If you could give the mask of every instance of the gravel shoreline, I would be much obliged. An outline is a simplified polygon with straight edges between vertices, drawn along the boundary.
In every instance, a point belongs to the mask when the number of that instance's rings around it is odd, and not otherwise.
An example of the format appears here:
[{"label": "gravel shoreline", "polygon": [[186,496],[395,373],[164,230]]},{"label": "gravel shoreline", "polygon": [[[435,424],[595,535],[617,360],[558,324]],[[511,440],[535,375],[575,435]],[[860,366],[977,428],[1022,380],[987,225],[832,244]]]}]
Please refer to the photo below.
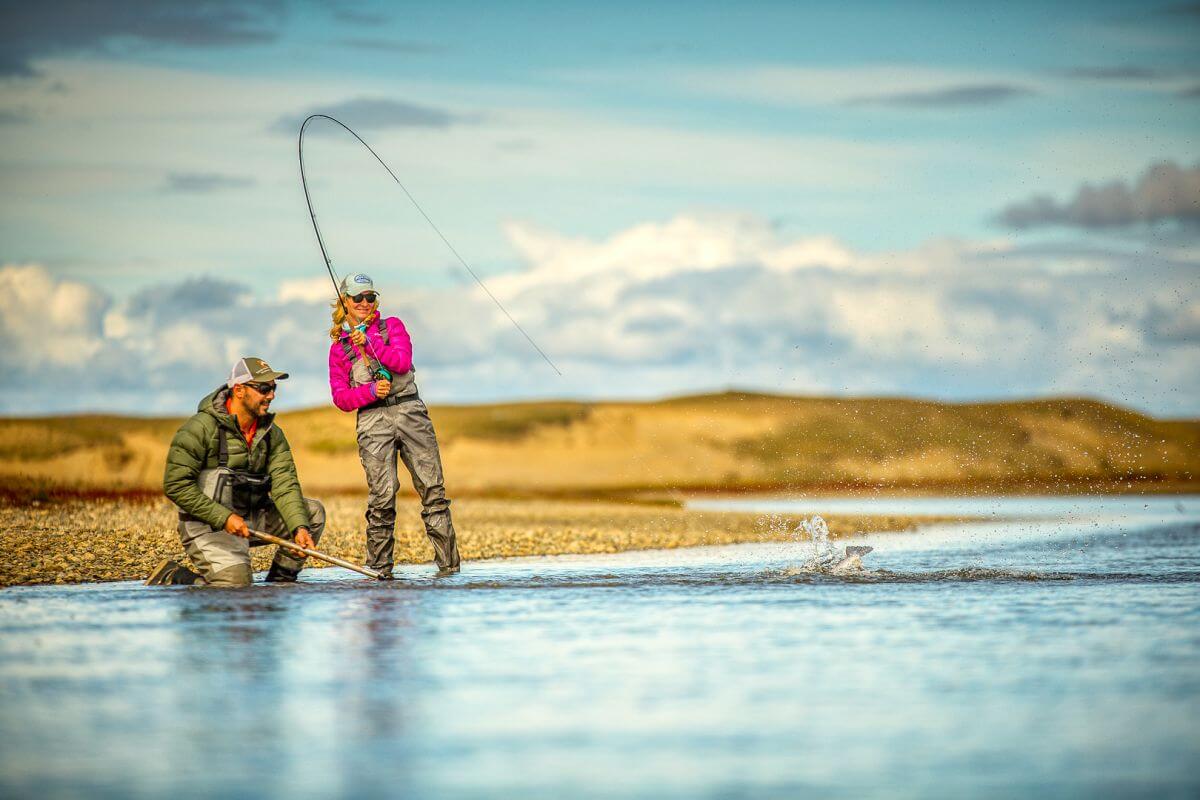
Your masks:
[{"label": "gravel shoreline", "polygon": [[[787,540],[801,516],[695,511],[672,506],[614,502],[465,499],[453,506],[463,560],[487,558],[576,553],[610,553],[628,550]],[[155,500],[105,499],[7,505],[0,509],[0,586],[143,579],[162,558],[183,555],[174,526],[174,507],[162,498]],[[364,520],[365,497],[339,496],[326,501],[328,523],[319,549],[361,564],[365,550]],[[432,549],[425,538],[416,503],[402,500],[397,524],[397,563],[430,562]],[[909,529],[922,520],[909,517],[863,517],[841,516],[826,518],[834,537],[860,532]],[[254,549],[254,569],[267,569],[275,547]],[[312,559],[312,569],[322,565]]]}]

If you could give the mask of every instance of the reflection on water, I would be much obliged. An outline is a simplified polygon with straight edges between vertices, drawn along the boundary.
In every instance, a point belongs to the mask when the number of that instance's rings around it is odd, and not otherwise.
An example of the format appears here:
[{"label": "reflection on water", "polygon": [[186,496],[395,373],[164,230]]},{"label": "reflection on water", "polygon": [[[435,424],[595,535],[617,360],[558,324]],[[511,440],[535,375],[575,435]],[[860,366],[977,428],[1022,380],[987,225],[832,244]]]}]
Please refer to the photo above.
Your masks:
[{"label": "reflection on water", "polygon": [[1200,758],[1200,516],[1171,509],[1123,515],[1101,507],[1055,520],[1020,519],[863,537],[853,542],[874,546],[862,573],[843,577],[803,569],[813,545],[800,541],[676,551],[477,562],[441,583],[428,578],[429,567],[408,568],[395,584],[377,584],[340,570],[313,571],[297,586],[212,590],[120,584],[6,589],[0,595],[0,796],[80,795],[117,797],[206,796],[652,797],[840,795],[975,796],[1126,794],[1196,796]]}]

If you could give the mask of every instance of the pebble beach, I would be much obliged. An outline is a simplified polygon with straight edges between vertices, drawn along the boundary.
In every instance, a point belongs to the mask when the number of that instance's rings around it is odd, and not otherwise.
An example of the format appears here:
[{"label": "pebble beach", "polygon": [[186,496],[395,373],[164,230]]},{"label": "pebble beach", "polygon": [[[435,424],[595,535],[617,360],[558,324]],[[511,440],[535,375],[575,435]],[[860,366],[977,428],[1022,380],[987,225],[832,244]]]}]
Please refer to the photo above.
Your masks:
[{"label": "pebble beach", "polygon": [[[799,518],[757,514],[685,510],[678,506],[609,501],[503,500],[470,498],[454,502],[455,523],[464,560],[538,555],[608,553],[630,550],[789,540]],[[0,509],[0,585],[95,582],[144,579],[163,557],[183,557],[175,527],[175,508],[165,499],[68,499],[7,504]],[[344,495],[326,499],[327,526],[319,546],[322,551],[361,564],[365,552],[364,497]],[[396,563],[431,562],[431,548],[424,535],[416,501],[401,504],[397,521]],[[832,537],[841,537],[861,532],[911,529],[920,519],[900,516],[826,517]],[[254,568],[267,569],[275,547],[254,548]],[[310,558],[310,568],[322,568],[322,563]]]}]

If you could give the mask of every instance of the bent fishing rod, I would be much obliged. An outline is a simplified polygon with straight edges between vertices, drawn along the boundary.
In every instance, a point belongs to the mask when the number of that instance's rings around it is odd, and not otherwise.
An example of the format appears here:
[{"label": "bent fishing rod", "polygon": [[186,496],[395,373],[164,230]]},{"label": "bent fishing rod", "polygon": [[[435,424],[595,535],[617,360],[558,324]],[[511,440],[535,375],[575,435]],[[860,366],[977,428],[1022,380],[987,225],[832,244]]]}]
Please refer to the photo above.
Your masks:
[{"label": "bent fishing rod", "polygon": [[306,179],[303,145],[305,132],[310,122],[317,119],[323,119],[335,123],[353,136],[378,161],[404,193],[412,204],[467,272],[546,363],[561,377],[562,372],[509,312],[454,247],[384,160],[352,129],[340,121],[326,114],[311,114],[301,124],[298,136],[298,150],[300,173],[305,198],[321,253],[336,295],[347,318],[351,317],[335,273],[318,224]]}]

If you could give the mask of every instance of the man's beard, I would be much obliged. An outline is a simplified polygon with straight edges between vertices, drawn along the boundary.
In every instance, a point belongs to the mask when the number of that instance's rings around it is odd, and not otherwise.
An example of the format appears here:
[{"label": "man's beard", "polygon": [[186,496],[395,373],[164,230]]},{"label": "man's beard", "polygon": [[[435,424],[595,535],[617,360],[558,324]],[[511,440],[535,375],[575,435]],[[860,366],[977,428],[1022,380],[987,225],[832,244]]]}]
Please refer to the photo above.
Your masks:
[{"label": "man's beard", "polygon": [[260,399],[256,404],[246,403],[244,405],[256,419],[260,419],[269,413],[269,406],[265,400]]}]

